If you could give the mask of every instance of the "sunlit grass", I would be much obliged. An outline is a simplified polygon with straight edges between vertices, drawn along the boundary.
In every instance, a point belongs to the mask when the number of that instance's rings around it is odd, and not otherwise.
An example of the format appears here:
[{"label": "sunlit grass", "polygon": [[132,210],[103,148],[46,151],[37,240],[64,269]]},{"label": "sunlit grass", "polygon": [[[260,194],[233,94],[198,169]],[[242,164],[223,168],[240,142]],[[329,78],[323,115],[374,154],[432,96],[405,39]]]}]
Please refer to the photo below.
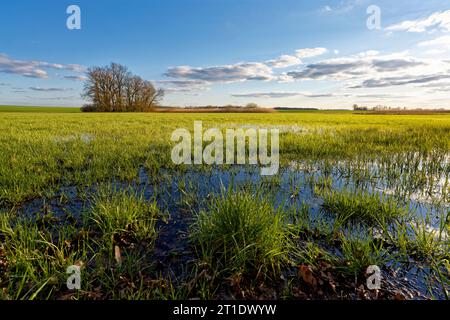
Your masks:
[{"label": "sunlit grass", "polygon": [[342,255],[341,262],[338,266],[338,270],[341,270],[344,274],[353,275],[364,275],[368,267],[373,265],[381,267],[388,261],[387,252],[383,247],[383,243],[374,241],[374,239],[367,237],[360,237],[351,235],[341,237],[342,244],[341,245]]},{"label": "sunlit grass", "polygon": [[55,291],[59,291],[66,284],[66,268],[71,265],[75,265],[78,261],[86,261],[87,247],[83,244],[70,242],[78,232],[76,228],[69,226],[59,228],[55,231],[49,226],[39,226],[34,220],[19,217],[13,212],[0,213],[0,234],[4,239],[3,248],[8,266],[7,271],[1,275],[1,279],[7,286],[5,291],[8,298],[15,299],[44,299],[48,297]]},{"label": "sunlit grass", "polygon": [[408,215],[408,210],[398,204],[394,199],[376,194],[378,193],[372,194],[360,192],[351,192],[347,190],[339,191],[326,192],[324,196],[324,202],[322,206],[325,211],[336,216],[338,223],[343,224],[353,221],[360,222],[364,222],[371,225],[384,225],[396,219],[404,217]]},{"label": "sunlit grass", "polygon": [[281,265],[288,262],[288,254],[291,246],[286,229],[283,224],[283,217],[281,212],[277,211],[266,201],[258,195],[244,192],[229,192],[214,199],[208,209],[200,212],[194,225],[192,236],[200,251],[200,256],[222,272],[231,275],[243,274],[247,276],[259,276],[280,271]]},{"label": "sunlit grass", "polygon": [[87,219],[91,220],[94,225],[101,233],[104,242],[111,248],[114,242],[120,241],[121,237],[129,237],[136,243],[144,241],[153,241],[157,233],[155,228],[159,213],[159,210],[155,202],[150,202],[146,201],[142,194],[138,194],[133,190],[115,190],[115,187],[107,186],[101,186],[93,201],[93,206],[88,215]]},{"label": "sunlit grass", "polygon": [[[203,120],[205,128],[212,127],[226,128],[252,124],[274,127],[279,126],[286,128],[280,138],[280,158],[283,166],[293,161],[330,159],[328,160],[349,159],[365,156],[367,161],[373,158],[392,159],[392,155],[415,151],[430,157],[425,165],[438,163],[437,158],[440,154],[447,153],[450,147],[450,115],[440,115],[402,116],[313,113],[231,114],[57,114],[3,113],[0,119],[1,138],[0,145],[0,204],[17,204],[25,200],[54,192],[62,185],[89,184],[114,177],[128,180],[136,177],[138,169],[143,164],[149,169],[165,167],[174,168],[170,158],[171,142],[170,137],[173,130],[183,127],[192,130],[194,120]],[[304,132],[290,131],[289,127],[304,128]],[[446,167],[433,170],[445,171]]]},{"label": "sunlit grass", "polygon": [[[430,229],[429,218],[416,217],[408,205],[414,200],[438,207],[449,203],[450,181],[450,115],[356,115],[349,112],[313,112],[254,114],[67,114],[6,113],[0,115],[0,208],[4,209],[0,214],[0,299],[48,299],[67,294],[65,284],[67,266],[83,262],[84,268],[83,293],[73,294],[77,298],[91,298],[98,294],[103,298],[124,299],[159,299],[216,298],[218,285],[241,278],[251,283],[256,279],[272,283],[295,262],[319,268],[323,261],[336,268],[336,272],[350,278],[362,275],[369,264],[385,267],[388,260],[404,263],[420,263],[431,269],[442,284],[448,282],[449,216],[433,217],[442,222],[438,228]],[[230,188],[220,193],[207,189],[189,175],[174,184],[174,172],[182,176],[192,169],[185,166],[175,167],[170,159],[170,135],[177,127],[192,130],[194,120],[202,120],[205,128],[218,127],[222,129],[256,124],[260,127],[283,127],[280,139],[281,173],[273,177],[243,182],[237,190]],[[193,219],[187,239],[198,257],[188,265],[187,279],[170,279],[154,273],[153,249],[159,234],[155,224],[162,213],[154,199],[168,203],[175,194],[180,195],[173,201],[171,210]],[[59,189],[64,186],[75,186],[79,200],[83,203],[83,219],[75,224],[66,224],[50,213],[40,213],[37,218],[21,216],[16,210],[25,201],[37,198],[57,199],[62,206],[70,202],[70,195]],[[153,184],[151,197],[137,190],[138,174],[143,168]],[[213,180],[215,172],[210,167],[198,167],[209,181]],[[277,192],[283,193],[282,205],[275,206]],[[307,176],[303,181],[294,178],[299,171]],[[232,165],[223,170],[241,170]],[[374,231],[382,231],[380,237],[374,238]],[[305,203],[313,199],[312,208]]]}]

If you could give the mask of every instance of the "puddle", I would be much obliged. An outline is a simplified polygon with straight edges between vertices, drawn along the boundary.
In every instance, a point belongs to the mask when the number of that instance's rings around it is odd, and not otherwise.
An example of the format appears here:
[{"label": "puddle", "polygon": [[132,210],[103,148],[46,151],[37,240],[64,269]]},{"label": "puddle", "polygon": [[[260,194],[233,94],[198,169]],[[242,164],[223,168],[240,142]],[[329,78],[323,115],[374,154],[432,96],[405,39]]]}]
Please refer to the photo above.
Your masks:
[{"label": "puddle", "polygon": [[[291,166],[281,169],[278,176],[270,177],[261,177],[258,167],[233,166],[226,170],[219,168],[208,168],[204,170],[196,170],[195,166],[183,171],[173,171],[162,170],[157,174],[148,175],[143,167],[139,170],[138,177],[131,184],[138,192],[142,192],[147,199],[156,199],[159,207],[169,214],[167,221],[158,223],[159,233],[151,259],[156,262],[158,270],[175,278],[187,272],[190,264],[196,257],[188,240],[189,226],[193,218],[192,213],[205,208],[210,200],[218,195],[225,189],[247,188],[260,191],[269,198],[274,207],[289,208],[295,207],[300,209],[304,204],[308,205],[312,219],[320,217],[323,213],[321,207],[323,200],[314,192],[311,181],[325,175],[324,169],[320,166],[303,165],[295,163]],[[82,192],[88,196],[81,197],[77,188],[68,186],[60,191],[66,199],[62,202],[59,197],[48,199],[37,199],[23,205],[20,209],[20,213],[28,215],[42,214],[44,207],[56,216],[63,216],[69,213],[79,220],[84,210],[90,210],[90,195],[95,194],[95,184]],[[412,261],[408,266],[397,266],[392,264],[384,280],[386,285],[404,290],[418,300],[426,297],[445,298],[440,288],[427,286],[429,270]],[[342,174],[348,164],[341,163],[325,174],[332,178],[331,190],[359,190],[363,188],[369,192],[390,191],[388,187],[390,182],[382,179],[378,181],[358,181],[354,176]],[[412,196],[406,199],[406,206],[419,217],[430,216],[426,228],[426,232],[436,232],[440,223],[439,212],[444,212],[449,204],[445,199],[437,204],[427,198]],[[116,185],[128,186],[129,185],[115,180]],[[380,166],[374,165],[371,170],[380,170]],[[445,232],[442,240],[448,240],[448,236]],[[382,235],[379,231],[374,230],[374,234]]]}]

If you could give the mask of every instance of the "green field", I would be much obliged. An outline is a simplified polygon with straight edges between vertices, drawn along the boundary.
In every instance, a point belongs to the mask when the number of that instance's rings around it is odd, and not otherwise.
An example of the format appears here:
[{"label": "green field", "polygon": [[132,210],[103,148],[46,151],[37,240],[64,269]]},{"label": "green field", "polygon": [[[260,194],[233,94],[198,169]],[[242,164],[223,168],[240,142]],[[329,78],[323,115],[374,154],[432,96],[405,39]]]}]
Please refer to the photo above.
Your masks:
[{"label": "green field", "polygon": [[3,112],[24,112],[28,113],[32,112],[41,113],[77,113],[81,112],[80,108],[70,107],[54,107],[32,106],[5,106],[0,105],[0,113]]},{"label": "green field", "polygon": [[[248,298],[281,299],[357,299],[360,295],[373,299],[375,292],[355,290],[366,283],[365,271],[369,265],[377,265],[390,278],[375,295],[382,299],[392,299],[401,293],[406,299],[448,298],[450,259],[449,223],[450,187],[450,115],[378,115],[347,112],[288,112],[258,114],[154,113],[113,114],[77,113],[77,109],[52,108],[38,109],[1,107],[0,119],[0,299],[189,299],[244,299]],[[193,121],[203,121],[204,129],[217,127],[222,130],[247,126],[280,129],[280,173],[273,177],[260,177],[252,166],[175,166],[171,160],[171,132],[179,127],[193,131]],[[74,292],[66,288],[66,267],[76,264],[82,268],[83,290]],[[408,281],[403,281],[412,269],[418,274]]]}]

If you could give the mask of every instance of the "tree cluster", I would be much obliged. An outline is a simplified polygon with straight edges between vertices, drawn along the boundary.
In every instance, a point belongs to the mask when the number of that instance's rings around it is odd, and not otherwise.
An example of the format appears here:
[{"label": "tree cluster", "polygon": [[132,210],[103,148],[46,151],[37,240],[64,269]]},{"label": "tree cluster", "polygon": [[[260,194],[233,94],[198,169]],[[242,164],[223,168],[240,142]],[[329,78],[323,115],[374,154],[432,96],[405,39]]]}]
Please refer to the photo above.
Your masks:
[{"label": "tree cluster", "polygon": [[92,104],[86,105],[81,109],[84,111],[109,112],[146,112],[150,111],[156,107],[164,95],[164,90],[156,90],[152,83],[137,76],[128,71],[127,67],[112,62],[109,66],[90,68],[87,73],[87,79],[84,85],[84,96],[90,100]]},{"label": "tree cluster", "polygon": [[356,104],[353,105],[353,110],[356,111],[367,111],[370,109],[366,106],[359,106]]}]

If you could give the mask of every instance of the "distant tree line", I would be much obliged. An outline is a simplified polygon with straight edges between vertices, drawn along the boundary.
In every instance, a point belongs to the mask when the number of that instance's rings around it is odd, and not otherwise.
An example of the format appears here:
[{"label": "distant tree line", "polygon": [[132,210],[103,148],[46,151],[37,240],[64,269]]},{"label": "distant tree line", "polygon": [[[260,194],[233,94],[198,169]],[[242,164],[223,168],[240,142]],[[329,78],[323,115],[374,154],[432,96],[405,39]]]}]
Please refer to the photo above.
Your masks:
[{"label": "distant tree line", "polygon": [[366,106],[359,106],[356,104],[353,105],[353,110],[356,111],[367,111],[370,109]]},{"label": "distant tree line", "polygon": [[232,105],[230,104],[222,106],[218,105],[195,106],[187,106],[183,108],[190,109],[215,109],[219,108],[224,109],[244,109],[242,108],[249,109],[257,109],[261,107],[258,104],[254,103],[249,103],[244,106],[240,105]]},{"label": "distant tree line", "polygon": [[273,109],[281,111],[318,111],[319,109],[320,108],[308,107],[276,107]]},{"label": "distant tree line", "polygon": [[91,103],[82,107],[82,111],[89,112],[147,112],[153,110],[158,104],[164,96],[164,91],[155,89],[152,83],[137,76],[128,71],[127,67],[116,63],[112,63],[108,66],[90,68],[87,73],[87,79],[84,84],[84,89],[83,96],[91,101]]}]

